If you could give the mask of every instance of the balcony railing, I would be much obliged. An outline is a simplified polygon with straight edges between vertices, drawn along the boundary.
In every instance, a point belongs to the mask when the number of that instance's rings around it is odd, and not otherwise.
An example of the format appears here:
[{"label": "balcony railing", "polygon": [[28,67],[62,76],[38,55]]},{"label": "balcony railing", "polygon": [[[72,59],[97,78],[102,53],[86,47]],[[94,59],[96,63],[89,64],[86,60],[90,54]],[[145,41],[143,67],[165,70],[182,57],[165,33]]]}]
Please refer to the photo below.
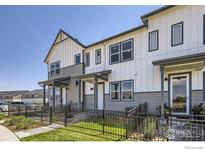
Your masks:
[{"label": "balcony railing", "polygon": [[69,76],[71,77],[81,75],[83,74],[83,64],[81,63],[82,64],[77,64],[69,66],[54,70],[48,72],[48,76],[49,80],[51,80],[65,77],[69,77]]}]

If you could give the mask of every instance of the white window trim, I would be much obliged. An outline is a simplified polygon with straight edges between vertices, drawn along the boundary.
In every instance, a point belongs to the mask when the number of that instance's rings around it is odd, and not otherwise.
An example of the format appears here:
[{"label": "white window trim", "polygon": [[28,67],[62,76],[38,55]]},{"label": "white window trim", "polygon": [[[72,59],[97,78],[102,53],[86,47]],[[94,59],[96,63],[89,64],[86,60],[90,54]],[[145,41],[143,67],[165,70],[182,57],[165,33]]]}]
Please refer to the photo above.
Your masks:
[{"label": "white window trim", "polygon": [[[74,62],[75,64],[78,64],[78,63],[76,63],[76,58],[78,56],[80,57],[80,62],[81,62],[81,54],[79,53],[79,54],[74,55]],[[80,64],[80,63],[79,64]]]},{"label": "white window trim", "polygon": [[[120,58],[122,62],[132,60],[133,58],[133,52],[134,54],[133,49],[133,39],[131,39],[121,42],[121,57]],[[131,52],[131,58],[124,60],[123,59],[123,53],[125,52]],[[123,44],[131,41],[131,48],[126,50],[123,50]]]},{"label": "white window trim", "polygon": [[[116,43],[118,44],[114,44],[109,47],[110,52],[109,55],[110,59],[109,57],[110,61],[110,65],[111,64],[119,63],[121,58],[120,56],[120,52],[121,46],[120,48],[120,43]],[[119,51],[118,52],[113,54],[111,52],[111,48],[114,46],[119,46]],[[117,55],[118,53],[119,57],[119,60],[114,62],[111,61],[112,54],[113,55]]]}]

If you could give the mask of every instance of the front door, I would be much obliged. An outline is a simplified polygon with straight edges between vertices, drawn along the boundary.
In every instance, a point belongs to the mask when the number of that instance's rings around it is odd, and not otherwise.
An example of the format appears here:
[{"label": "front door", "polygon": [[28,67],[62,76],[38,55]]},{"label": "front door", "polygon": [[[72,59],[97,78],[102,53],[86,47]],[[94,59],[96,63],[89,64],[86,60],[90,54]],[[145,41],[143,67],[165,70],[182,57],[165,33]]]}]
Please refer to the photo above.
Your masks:
[{"label": "front door", "polygon": [[189,102],[190,104],[189,95],[189,78],[189,74],[182,74],[178,75],[171,75],[170,78],[170,105],[174,114],[188,114],[189,112]]},{"label": "front door", "polygon": [[103,84],[98,84],[98,110],[103,110],[104,106],[104,84],[102,83]]}]

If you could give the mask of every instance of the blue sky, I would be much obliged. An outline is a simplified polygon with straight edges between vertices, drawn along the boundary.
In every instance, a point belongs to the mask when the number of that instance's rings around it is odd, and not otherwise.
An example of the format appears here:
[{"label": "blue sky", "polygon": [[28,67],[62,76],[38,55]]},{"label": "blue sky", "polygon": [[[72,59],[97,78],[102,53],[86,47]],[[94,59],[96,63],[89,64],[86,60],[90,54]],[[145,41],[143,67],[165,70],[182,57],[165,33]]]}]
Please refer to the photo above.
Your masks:
[{"label": "blue sky", "polygon": [[60,28],[77,38],[84,44],[86,45],[134,27],[141,24],[140,16],[144,14],[160,7],[156,5],[154,6],[0,6],[0,69],[1,67],[0,76],[0,90],[18,90],[25,89],[32,90],[40,87],[36,82],[48,79],[47,78],[47,66],[43,61],[56,35]]}]

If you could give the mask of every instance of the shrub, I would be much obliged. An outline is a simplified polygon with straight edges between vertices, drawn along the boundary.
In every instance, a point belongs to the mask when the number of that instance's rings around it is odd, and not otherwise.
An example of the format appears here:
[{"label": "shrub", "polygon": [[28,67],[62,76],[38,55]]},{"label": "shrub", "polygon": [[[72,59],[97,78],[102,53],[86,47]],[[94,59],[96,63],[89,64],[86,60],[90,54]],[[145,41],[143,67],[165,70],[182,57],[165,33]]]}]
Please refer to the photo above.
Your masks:
[{"label": "shrub", "polygon": [[25,118],[24,116],[16,116],[12,117],[7,121],[8,125],[15,126],[16,129],[26,129],[31,125],[35,123],[35,121],[34,120],[29,118]]},{"label": "shrub", "polygon": [[73,118],[73,115],[70,113],[68,113],[67,116],[67,118]]},{"label": "shrub", "polygon": [[52,122],[56,122],[60,120],[60,118],[56,116],[53,116],[52,118]]},{"label": "shrub", "polygon": [[6,116],[4,113],[0,113],[0,120],[2,120],[7,117]]},{"label": "shrub", "polygon": [[155,135],[156,129],[156,122],[157,122],[155,118],[148,117],[150,118],[146,118],[144,121],[144,136],[147,140],[148,139],[152,140]]}]

